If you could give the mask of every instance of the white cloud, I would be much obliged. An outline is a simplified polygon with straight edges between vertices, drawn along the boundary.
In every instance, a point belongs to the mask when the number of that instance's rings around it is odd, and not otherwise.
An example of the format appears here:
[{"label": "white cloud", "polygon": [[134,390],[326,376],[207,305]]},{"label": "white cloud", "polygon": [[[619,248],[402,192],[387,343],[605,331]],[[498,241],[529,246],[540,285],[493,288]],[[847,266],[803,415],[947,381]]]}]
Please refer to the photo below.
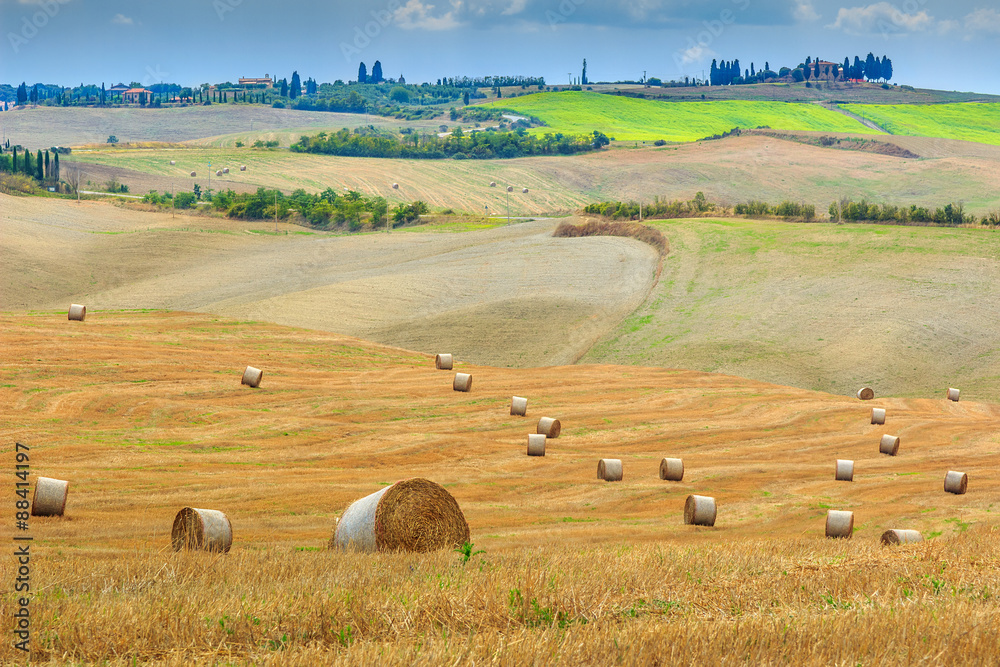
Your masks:
[{"label": "white cloud", "polygon": [[707,59],[719,55],[709,48],[696,43],[695,45],[680,52],[680,62],[683,66],[707,61]]},{"label": "white cloud", "polygon": [[966,30],[973,32],[1000,33],[1000,12],[994,9],[981,8],[971,13],[965,17],[964,22]]},{"label": "white cloud", "polygon": [[528,0],[511,0],[510,5],[500,12],[503,15],[515,15],[523,12],[527,4]]},{"label": "white cloud", "polygon": [[794,0],[793,16],[797,21],[804,22],[811,22],[817,20],[822,17],[816,11],[811,0]]},{"label": "white cloud", "polygon": [[135,20],[122,14],[118,12],[112,19],[112,23],[119,25],[133,25]]},{"label": "white cloud", "polygon": [[445,30],[457,27],[461,24],[455,17],[454,5],[449,11],[439,15],[434,15],[435,5],[425,4],[419,0],[409,0],[404,6],[395,11],[394,18],[398,25],[404,29]]},{"label": "white cloud", "polygon": [[863,7],[841,8],[834,23],[826,27],[833,29],[839,29],[849,34],[860,35],[879,33],[887,35],[908,32],[928,31],[938,23],[925,10],[911,14],[902,11],[885,1]]}]

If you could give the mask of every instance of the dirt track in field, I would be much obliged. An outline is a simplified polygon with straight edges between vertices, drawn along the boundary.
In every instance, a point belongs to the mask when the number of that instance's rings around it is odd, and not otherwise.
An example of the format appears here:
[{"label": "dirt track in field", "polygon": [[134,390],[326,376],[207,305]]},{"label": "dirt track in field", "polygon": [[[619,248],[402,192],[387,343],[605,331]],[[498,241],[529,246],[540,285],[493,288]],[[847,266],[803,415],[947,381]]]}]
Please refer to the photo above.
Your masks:
[{"label": "dirt track in field", "polygon": [[[704,542],[746,537],[821,537],[827,508],[855,511],[858,539],[873,540],[886,528],[915,528],[930,536],[960,532],[970,523],[993,523],[993,508],[1000,498],[1000,476],[994,463],[1000,449],[1000,408],[993,403],[946,402],[942,394],[919,399],[878,398],[870,402],[693,371],[605,366],[585,366],[514,370],[457,364],[474,378],[471,394],[453,392],[452,373],[434,370],[432,357],[325,333],[183,313],[120,313],[92,310],[84,323],[68,322],[62,313],[0,316],[0,398],[8,408],[0,422],[9,440],[31,445],[32,473],[72,481],[66,518],[32,521],[39,547],[164,548],[173,514],[184,505],[222,509],[230,514],[239,549],[262,543],[322,547],[337,517],[350,501],[404,477],[425,476],[445,485],[459,501],[471,525],[475,543],[491,550],[522,546],[656,540]],[[690,492],[717,497],[720,513],[715,529],[693,529],[682,524],[683,500]],[[562,436],[548,443],[545,458],[525,457],[526,438],[541,415],[562,419]],[[664,455],[684,458],[686,473],[681,484],[658,480],[658,464]],[[623,483],[599,482],[595,473],[599,458],[622,458],[625,476]],[[959,497],[942,492],[944,474],[952,468],[970,474],[969,494]],[[854,483],[834,482],[832,469],[836,458],[856,460]],[[247,363],[265,369],[260,390],[239,386],[240,374]],[[878,440],[884,432],[901,436],[899,457],[879,455]],[[509,416],[510,395],[529,397],[528,418]],[[888,409],[885,427],[869,424],[872,406]]]}]

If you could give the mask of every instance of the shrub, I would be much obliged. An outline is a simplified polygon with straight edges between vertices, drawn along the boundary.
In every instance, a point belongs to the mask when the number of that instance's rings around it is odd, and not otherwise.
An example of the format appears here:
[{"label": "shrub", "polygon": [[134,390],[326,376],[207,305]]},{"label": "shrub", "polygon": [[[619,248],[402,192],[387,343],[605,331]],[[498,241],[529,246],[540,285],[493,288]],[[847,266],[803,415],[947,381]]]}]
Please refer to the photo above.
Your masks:
[{"label": "shrub", "polygon": [[666,237],[658,230],[638,223],[624,222],[592,221],[582,225],[576,225],[566,222],[561,223],[554,232],[553,237],[574,238],[594,236],[606,236],[629,237],[651,245],[664,257],[669,251],[669,247]]},{"label": "shrub", "polygon": [[666,145],[667,141],[660,139],[654,142],[654,146],[662,146]]},{"label": "shrub", "polygon": [[195,204],[196,198],[194,194],[189,192],[180,192],[175,195],[174,200],[174,205],[176,208],[183,209],[191,208]]}]

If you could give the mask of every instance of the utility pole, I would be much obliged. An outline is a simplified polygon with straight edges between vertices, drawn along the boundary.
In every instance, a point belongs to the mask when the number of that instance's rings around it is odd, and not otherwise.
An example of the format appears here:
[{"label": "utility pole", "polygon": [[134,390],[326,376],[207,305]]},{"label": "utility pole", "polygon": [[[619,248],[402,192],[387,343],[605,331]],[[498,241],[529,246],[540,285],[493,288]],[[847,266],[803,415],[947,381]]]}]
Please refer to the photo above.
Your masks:
[{"label": "utility pole", "polygon": [[278,231],[278,221],[277,223],[278,218],[277,214],[278,210],[277,205],[277,191],[275,191],[274,204],[274,210],[275,232],[276,235]]}]

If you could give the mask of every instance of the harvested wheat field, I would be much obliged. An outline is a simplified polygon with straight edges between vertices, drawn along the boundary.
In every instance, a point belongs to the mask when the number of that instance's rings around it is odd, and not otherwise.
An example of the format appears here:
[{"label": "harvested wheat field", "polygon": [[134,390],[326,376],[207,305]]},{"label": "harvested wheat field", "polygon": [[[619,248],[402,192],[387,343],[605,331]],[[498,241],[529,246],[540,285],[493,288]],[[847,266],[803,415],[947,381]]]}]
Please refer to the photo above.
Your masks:
[{"label": "harvested wheat field", "polygon": [[[1000,648],[995,506],[1000,498],[1000,405],[969,400],[954,404],[941,395],[903,399],[878,396],[873,402],[691,371],[594,365],[513,370],[455,363],[477,379],[469,395],[451,391],[452,374],[434,369],[433,357],[326,333],[191,313],[91,310],[85,322],[68,322],[64,311],[0,315],[4,450],[10,462],[15,440],[30,446],[31,473],[71,481],[64,518],[31,518],[34,654],[36,663],[171,664],[463,663],[538,664],[906,664],[956,655],[949,663],[988,663]],[[351,501],[412,476],[432,479],[456,498],[471,528],[470,554],[348,554],[326,550],[336,519]],[[185,506],[223,510],[232,522],[233,546],[228,555],[171,551],[173,516]],[[530,395],[532,412],[559,415],[564,429],[542,457],[524,457],[524,437],[532,425],[508,413],[511,394]],[[717,498],[718,516],[714,529],[683,526],[684,499],[693,493]],[[877,454],[883,427],[870,425],[871,406],[886,407],[904,444],[896,458]],[[828,508],[855,512],[853,540],[825,540],[822,530]],[[919,529],[926,542],[885,549],[877,544],[885,529]],[[593,475],[600,458],[622,459],[626,480],[609,485]],[[685,481],[666,483],[658,478],[663,456],[684,458]],[[969,473],[968,494],[946,494],[941,485],[948,469]],[[833,480],[837,458],[855,460],[854,483]],[[259,390],[239,385],[247,363],[265,370]],[[0,623],[12,627],[12,592],[4,589]],[[0,661],[13,660],[11,645],[3,644]]]}]

